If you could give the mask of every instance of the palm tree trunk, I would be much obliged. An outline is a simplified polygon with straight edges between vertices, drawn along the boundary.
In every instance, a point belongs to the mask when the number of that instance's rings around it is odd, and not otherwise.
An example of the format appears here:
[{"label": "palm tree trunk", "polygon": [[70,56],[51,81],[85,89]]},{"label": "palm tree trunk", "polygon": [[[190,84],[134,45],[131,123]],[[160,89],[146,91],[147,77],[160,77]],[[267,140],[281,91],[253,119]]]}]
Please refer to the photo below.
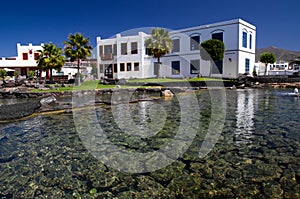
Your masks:
[{"label": "palm tree trunk", "polygon": [[211,77],[213,68],[214,66],[214,61],[210,61],[211,63],[210,64],[209,77]]},{"label": "palm tree trunk", "polygon": [[50,83],[54,83],[53,82],[52,69],[51,70],[50,68]]},{"label": "palm tree trunk", "polygon": [[78,66],[77,64],[77,78],[76,76],[77,82],[78,87],[81,83],[80,80],[80,59],[78,59],[77,62]]},{"label": "palm tree trunk", "polygon": [[160,67],[161,69],[160,57],[156,58],[158,59],[158,67],[157,78],[161,77],[160,76]]}]

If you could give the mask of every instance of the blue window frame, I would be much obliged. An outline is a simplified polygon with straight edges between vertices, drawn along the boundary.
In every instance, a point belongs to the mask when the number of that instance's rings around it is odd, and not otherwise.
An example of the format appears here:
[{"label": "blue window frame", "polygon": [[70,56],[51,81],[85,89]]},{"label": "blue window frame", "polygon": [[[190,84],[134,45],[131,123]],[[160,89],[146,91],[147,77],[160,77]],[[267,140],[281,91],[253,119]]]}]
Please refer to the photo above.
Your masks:
[{"label": "blue window frame", "polygon": [[245,73],[248,73],[249,75],[250,71],[250,59],[246,58],[245,61]]},{"label": "blue window frame", "polygon": [[218,40],[223,41],[223,32],[219,32],[221,33],[213,33],[212,35],[212,39],[214,39]]},{"label": "blue window frame", "polygon": [[247,48],[247,33],[245,32],[243,32],[243,47],[246,48]]},{"label": "blue window frame", "polygon": [[194,36],[190,37],[190,49],[191,51],[195,50],[199,50],[200,48],[200,36],[198,35],[196,36]]},{"label": "blue window frame", "polygon": [[180,74],[180,61],[172,61],[171,63],[172,69],[172,73],[173,75],[177,75]]},{"label": "blue window frame", "polygon": [[252,34],[250,34],[249,37],[249,48],[252,49]]}]

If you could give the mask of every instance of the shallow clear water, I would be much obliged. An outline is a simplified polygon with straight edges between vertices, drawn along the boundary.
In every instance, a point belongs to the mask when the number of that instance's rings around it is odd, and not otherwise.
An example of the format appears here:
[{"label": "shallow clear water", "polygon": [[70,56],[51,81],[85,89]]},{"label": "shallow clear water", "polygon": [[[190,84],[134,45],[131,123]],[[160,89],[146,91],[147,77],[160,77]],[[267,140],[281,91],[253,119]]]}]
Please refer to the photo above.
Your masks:
[{"label": "shallow clear water", "polygon": [[[80,121],[71,113],[41,115],[36,117],[11,123],[0,124],[0,196],[6,198],[18,197],[25,198],[45,198],[46,196],[56,198],[114,198],[229,198],[300,198],[300,132],[299,128],[300,120],[300,98],[278,96],[281,90],[226,90],[226,98],[217,99],[220,103],[226,100],[226,116],[225,123],[213,149],[203,158],[199,158],[199,152],[212,120],[218,120],[218,115],[211,116],[212,111],[210,93],[205,90],[197,93],[197,100],[199,104],[199,123],[195,122],[195,107],[187,106],[188,102],[181,104],[179,99],[147,101],[131,104],[127,107],[123,105],[114,105],[113,109],[107,105],[100,105],[87,109],[76,110],[80,116]],[[196,129],[196,133],[186,151],[168,166],[148,173],[148,169],[158,165],[163,156],[155,161],[150,158],[138,163],[137,168],[144,168],[143,173],[133,173],[121,171],[127,166],[134,166],[134,161],[122,160],[123,165],[119,167],[115,164],[105,165],[95,151],[105,150],[105,155],[113,157],[118,154],[115,150],[108,147],[102,141],[103,135],[98,132],[100,127],[109,141],[119,148],[135,154],[144,154],[158,151],[174,139],[185,141],[188,137],[176,137],[183,114],[190,115],[190,120],[184,121],[186,135]],[[184,112],[182,106],[189,107]],[[88,146],[87,141],[94,144]],[[172,156],[176,152],[166,154]],[[175,143],[180,146],[181,141]],[[115,161],[120,164],[120,159]],[[212,92],[221,92],[217,90]]]}]

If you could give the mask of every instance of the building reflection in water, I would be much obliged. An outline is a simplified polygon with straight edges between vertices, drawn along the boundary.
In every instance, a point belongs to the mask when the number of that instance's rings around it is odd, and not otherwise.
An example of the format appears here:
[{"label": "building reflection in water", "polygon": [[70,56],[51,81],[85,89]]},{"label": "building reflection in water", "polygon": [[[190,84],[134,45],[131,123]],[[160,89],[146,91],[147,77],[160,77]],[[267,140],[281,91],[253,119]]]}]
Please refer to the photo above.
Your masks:
[{"label": "building reflection in water", "polygon": [[254,112],[255,106],[254,108],[255,100],[255,90],[244,90],[242,91],[237,91],[237,100],[236,121],[235,142],[235,144],[240,146],[243,145],[251,145],[251,139],[253,135],[254,127]]}]

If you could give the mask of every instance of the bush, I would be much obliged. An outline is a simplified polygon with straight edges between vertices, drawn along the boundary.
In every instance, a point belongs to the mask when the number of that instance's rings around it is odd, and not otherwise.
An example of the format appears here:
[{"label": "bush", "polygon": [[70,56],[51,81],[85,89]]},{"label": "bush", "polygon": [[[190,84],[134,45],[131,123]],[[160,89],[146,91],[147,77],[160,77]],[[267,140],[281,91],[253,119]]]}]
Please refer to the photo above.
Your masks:
[{"label": "bush", "polygon": [[3,78],[5,77],[6,73],[6,71],[4,69],[0,69],[0,77]]},{"label": "bush", "polygon": [[32,70],[30,70],[28,76],[30,77],[28,78],[33,78],[36,74],[36,72]]},{"label": "bush", "polygon": [[257,76],[257,72],[255,68],[254,67],[253,73],[252,73],[255,78]]}]

